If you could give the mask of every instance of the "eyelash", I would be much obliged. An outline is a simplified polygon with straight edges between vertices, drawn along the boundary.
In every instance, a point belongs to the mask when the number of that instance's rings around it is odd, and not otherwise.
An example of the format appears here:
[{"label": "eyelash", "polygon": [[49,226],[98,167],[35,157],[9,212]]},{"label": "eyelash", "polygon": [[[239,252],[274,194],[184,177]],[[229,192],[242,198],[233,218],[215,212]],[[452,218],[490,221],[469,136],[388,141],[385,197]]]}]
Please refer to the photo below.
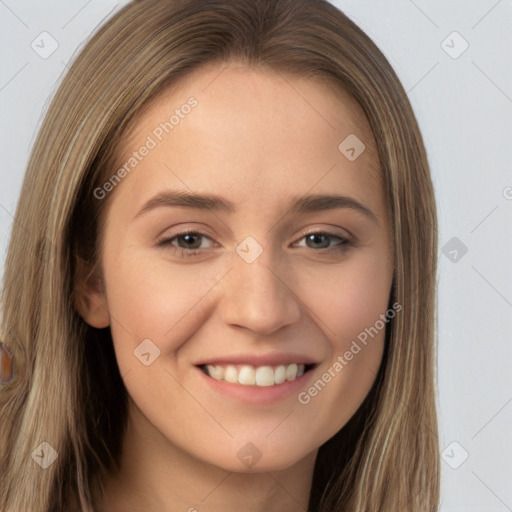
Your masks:
[{"label": "eyelash", "polygon": [[[206,234],[196,231],[186,231],[176,234],[170,238],[164,238],[158,241],[156,245],[165,248],[170,247],[177,257],[184,258],[191,257],[199,255],[204,249],[185,249],[178,247],[172,245],[172,241],[180,237],[188,235],[198,235],[201,237],[210,238]],[[299,240],[301,240],[311,235],[325,235],[330,238],[335,238],[341,241],[339,244],[329,247],[315,250],[318,252],[333,252],[337,254],[341,254],[347,251],[351,246],[355,246],[355,243],[347,238],[324,231],[312,231],[303,234]]]}]

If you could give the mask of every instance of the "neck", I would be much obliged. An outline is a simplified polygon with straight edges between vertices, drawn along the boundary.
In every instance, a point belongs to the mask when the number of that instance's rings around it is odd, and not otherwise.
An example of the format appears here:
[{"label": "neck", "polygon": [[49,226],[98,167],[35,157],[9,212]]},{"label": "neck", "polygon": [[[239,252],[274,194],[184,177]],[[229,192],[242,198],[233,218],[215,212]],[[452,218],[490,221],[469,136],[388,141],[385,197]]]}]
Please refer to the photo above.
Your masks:
[{"label": "neck", "polygon": [[242,473],[230,472],[201,460],[175,446],[154,427],[130,401],[129,418],[123,441],[123,448],[119,470],[107,479],[103,496],[99,500],[98,512],[137,512],[144,510],[155,512],[181,511],[186,512],[227,512],[239,510],[242,504],[245,512],[294,512],[307,509],[317,450],[288,468],[277,471]]}]

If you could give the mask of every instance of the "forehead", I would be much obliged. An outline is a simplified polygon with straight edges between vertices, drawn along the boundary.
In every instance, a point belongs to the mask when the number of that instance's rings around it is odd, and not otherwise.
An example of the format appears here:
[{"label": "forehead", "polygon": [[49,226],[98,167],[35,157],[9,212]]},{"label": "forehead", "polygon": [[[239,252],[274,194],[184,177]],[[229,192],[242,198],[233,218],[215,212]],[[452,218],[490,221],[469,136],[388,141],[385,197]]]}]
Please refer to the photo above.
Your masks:
[{"label": "forehead", "polygon": [[[163,187],[207,191],[214,189],[215,193],[229,195],[236,204],[265,195],[269,205],[273,197],[277,201],[293,189],[294,195],[311,191],[319,193],[335,190],[360,195],[381,195],[381,172],[371,128],[361,108],[353,98],[340,88],[325,80],[305,78],[272,70],[249,67],[241,63],[210,65],[195,71],[175,85],[165,90],[138,115],[119,149],[118,162],[120,166],[129,161],[135,151],[151,138],[155,146],[137,165],[122,185],[128,192],[145,197]],[[197,103],[193,108],[183,107],[190,104],[191,97]]]}]

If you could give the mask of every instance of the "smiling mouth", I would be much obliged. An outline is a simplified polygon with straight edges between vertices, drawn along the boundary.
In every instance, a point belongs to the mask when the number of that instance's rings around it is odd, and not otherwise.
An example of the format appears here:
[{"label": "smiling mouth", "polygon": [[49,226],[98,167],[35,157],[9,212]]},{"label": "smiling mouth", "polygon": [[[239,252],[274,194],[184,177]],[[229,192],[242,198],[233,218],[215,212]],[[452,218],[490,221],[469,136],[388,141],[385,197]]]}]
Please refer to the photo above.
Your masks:
[{"label": "smiling mouth", "polygon": [[245,386],[254,386],[267,387],[279,385],[289,381],[294,381],[315,367],[315,364],[301,364],[291,363],[286,365],[268,366],[236,365],[201,365],[200,367],[205,374],[214,379],[220,381],[225,381],[234,384],[239,384]]}]

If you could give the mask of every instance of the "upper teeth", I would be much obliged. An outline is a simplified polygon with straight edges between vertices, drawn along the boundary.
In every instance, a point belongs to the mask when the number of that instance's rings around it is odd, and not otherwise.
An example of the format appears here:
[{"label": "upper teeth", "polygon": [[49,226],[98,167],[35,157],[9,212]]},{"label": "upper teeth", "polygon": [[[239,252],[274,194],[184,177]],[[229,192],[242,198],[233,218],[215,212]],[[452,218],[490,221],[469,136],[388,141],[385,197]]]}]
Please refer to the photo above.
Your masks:
[{"label": "upper teeth", "polygon": [[244,385],[270,386],[293,380],[303,375],[305,370],[305,365],[292,363],[288,365],[280,365],[275,367],[267,366],[262,366],[256,367],[249,365],[242,365],[238,366],[232,365],[206,365],[206,371],[209,376],[217,380],[224,380],[231,383],[236,383]]}]

